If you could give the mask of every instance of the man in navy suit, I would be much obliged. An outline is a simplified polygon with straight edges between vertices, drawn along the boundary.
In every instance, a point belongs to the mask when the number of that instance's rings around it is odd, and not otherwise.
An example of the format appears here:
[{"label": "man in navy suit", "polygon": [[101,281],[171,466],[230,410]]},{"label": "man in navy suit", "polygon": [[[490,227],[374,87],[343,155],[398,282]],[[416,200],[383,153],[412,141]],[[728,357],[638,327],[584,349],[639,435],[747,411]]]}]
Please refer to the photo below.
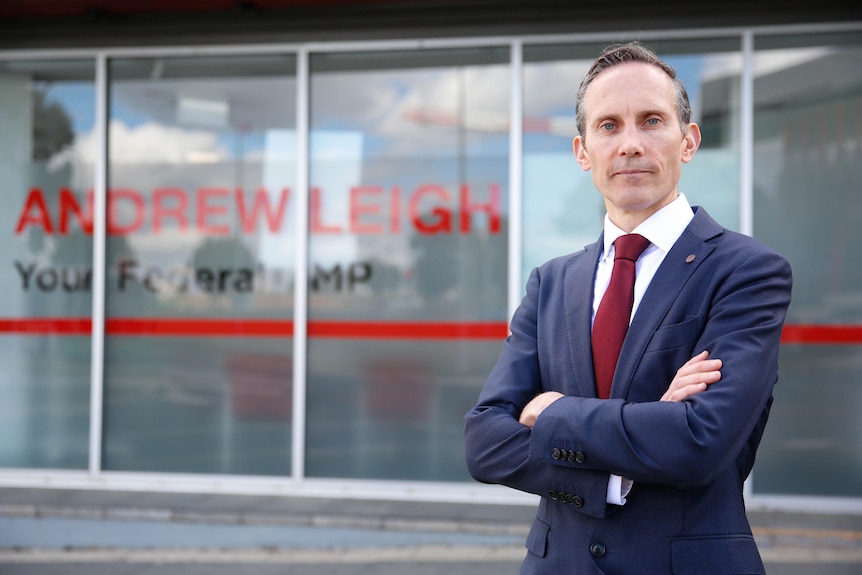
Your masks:
[{"label": "man in navy suit", "polygon": [[[691,121],[687,92],[672,68],[638,42],[609,47],[597,59],[581,84],[575,107],[579,133],[572,146],[580,167],[590,172],[607,208],[602,237],[581,251],[549,261],[530,274],[524,299],[510,321],[511,332],[474,408],[465,417],[466,458],[470,472],[477,481],[500,484],[541,496],[537,515],[527,539],[522,574],[720,575],[765,573],[745,512],[742,486],[751,470],[771,405],[781,332],[791,294],[791,270],[786,259],[752,238],[722,228],[700,207],[692,208],[678,188],[682,163],[691,161],[700,143],[700,129]],[[610,280],[616,237],[630,233],[642,234],[650,243],[637,261],[633,310],[606,400],[597,397],[591,330],[596,311]]]}]

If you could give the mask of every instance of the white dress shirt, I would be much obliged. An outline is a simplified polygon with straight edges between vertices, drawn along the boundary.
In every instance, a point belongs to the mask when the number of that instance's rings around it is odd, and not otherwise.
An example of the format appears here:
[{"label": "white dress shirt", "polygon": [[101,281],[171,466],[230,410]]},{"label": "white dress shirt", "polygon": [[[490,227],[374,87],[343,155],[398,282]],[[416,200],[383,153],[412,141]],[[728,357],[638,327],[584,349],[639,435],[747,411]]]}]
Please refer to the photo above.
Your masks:
[{"label": "white dress shirt", "polygon": [[[680,193],[675,200],[652,215],[632,231],[646,237],[651,243],[636,262],[636,275],[634,289],[634,301],[630,323],[648,286],[665,257],[694,216],[686,197]],[[603,253],[599,260],[595,278],[592,317],[594,319],[602,298],[609,284],[614,261],[614,241],[625,232],[612,223],[606,214],[604,221],[604,236]],[[631,481],[616,475],[611,475],[607,493],[607,503],[623,505],[632,485]]]}]

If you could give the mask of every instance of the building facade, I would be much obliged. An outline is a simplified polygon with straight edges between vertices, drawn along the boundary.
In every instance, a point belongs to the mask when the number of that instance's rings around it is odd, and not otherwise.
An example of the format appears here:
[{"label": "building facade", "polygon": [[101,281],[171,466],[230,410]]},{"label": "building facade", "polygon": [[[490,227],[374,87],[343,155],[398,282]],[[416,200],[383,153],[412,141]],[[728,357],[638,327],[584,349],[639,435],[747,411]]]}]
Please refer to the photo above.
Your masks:
[{"label": "building facade", "polygon": [[684,167],[680,191],[727,227],[755,236],[786,255],[794,268],[794,294],[784,333],[775,403],[747,492],[754,505],[862,507],[862,273],[856,253],[862,236],[862,19],[807,21],[801,12],[787,22],[697,20],[695,27],[608,20],[598,31],[561,32],[558,25],[437,26],[422,37],[391,24],[339,31],[324,19],[317,30],[272,39],[248,26],[232,36],[222,29],[191,42],[171,33],[124,37],[122,20],[103,38],[88,38],[69,25],[47,40],[7,39],[0,49],[0,176],[4,205],[0,225],[7,242],[0,271],[0,355],[4,368],[0,378],[0,485],[143,489],[434,500],[530,502],[523,494],[471,481],[463,459],[462,420],[490,371],[531,268],[594,241],[601,229],[604,203],[571,154],[576,89],[594,55],[611,42],[639,38],[674,66],[688,89],[704,141],[694,161]]}]

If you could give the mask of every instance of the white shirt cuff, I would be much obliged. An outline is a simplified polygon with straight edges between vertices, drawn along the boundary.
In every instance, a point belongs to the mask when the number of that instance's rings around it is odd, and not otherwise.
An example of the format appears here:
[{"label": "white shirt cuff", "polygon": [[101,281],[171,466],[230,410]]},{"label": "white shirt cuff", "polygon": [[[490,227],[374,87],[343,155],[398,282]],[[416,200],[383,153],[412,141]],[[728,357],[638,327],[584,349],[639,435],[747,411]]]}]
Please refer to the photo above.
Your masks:
[{"label": "white shirt cuff", "polygon": [[624,505],[626,502],[626,497],[629,493],[632,487],[633,481],[617,475],[611,475],[607,490],[607,503],[618,505]]}]

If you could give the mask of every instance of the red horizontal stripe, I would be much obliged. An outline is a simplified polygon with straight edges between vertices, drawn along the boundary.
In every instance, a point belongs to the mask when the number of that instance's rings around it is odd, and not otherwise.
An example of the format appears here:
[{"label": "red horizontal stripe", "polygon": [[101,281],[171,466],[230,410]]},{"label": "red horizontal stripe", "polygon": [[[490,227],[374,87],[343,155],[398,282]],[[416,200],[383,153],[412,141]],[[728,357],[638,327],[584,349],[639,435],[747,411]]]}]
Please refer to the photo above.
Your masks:
[{"label": "red horizontal stripe", "polygon": [[310,321],[308,325],[308,337],[338,337],[362,339],[367,338],[443,339],[503,339],[508,333],[508,325],[504,322],[469,323],[447,322],[382,322],[360,321],[353,322],[337,321],[330,322],[318,321]]},{"label": "red horizontal stripe", "polygon": [[293,335],[293,320],[209,319],[159,318],[111,318],[106,320],[105,330],[107,335],[148,336],[193,336],[200,337],[211,336],[289,337]]},{"label": "red horizontal stripe", "polygon": [[[308,336],[320,338],[372,339],[379,338],[430,339],[503,339],[509,333],[506,322],[391,322],[369,321],[333,321],[313,320],[308,323]],[[294,335],[294,322],[289,320],[237,319],[135,318],[109,318],[105,324],[106,335],[173,337],[290,337]],[[786,324],[781,339],[783,344],[862,345],[862,325]],[[0,318],[0,334],[85,336],[91,333],[92,322],[90,318]]]},{"label": "red horizontal stripe", "polygon": [[817,325],[785,324],[782,336],[782,343],[789,344],[821,344],[844,345],[855,345],[862,344],[862,325],[833,325],[823,324]]},{"label": "red horizontal stripe", "polygon": [[[108,318],[105,324],[106,335],[129,336],[184,337],[226,337],[235,336],[258,337],[290,337],[294,335],[294,321],[287,320],[149,318]],[[454,322],[427,322],[309,321],[308,326],[308,337],[331,338],[394,338],[417,339],[502,339],[508,334],[508,325],[504,322],[466,323]],[[35,335],[90,335],[92,324],[90,318],[21,318],[17,319],[0,319],[0,333]]]},{"label": "red horizontal stripe", "polygon": [[0,323],[0,333],[13,334],[31,334],[48,335],[52,334],[71,335],[87,335],[91,333],[92,322],[90,318],[1,318]]}]

